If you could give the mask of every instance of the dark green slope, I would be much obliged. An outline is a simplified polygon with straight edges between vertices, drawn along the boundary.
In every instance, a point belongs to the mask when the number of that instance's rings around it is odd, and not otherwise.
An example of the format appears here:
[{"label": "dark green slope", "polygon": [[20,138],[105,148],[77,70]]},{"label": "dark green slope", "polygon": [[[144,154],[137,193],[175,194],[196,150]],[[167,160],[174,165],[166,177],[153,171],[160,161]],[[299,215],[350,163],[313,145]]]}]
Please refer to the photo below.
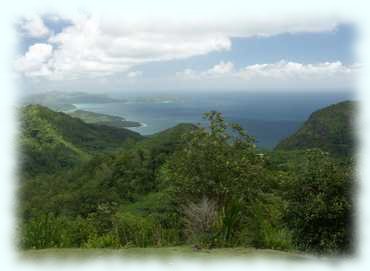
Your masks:
[{"label": "dark green slope", "polygon": [[289,150],[298,149],[319,148],[335,155],[346,156],[352,154],[354,147],[353,122],[355,113],[356,103],[351,101],[345,101],[324,108],[312,113],[310,117],[296,133],[283,140],[277,145],[276,150]]},{"label": "dark green slope", "polygon": [[[141,140],[136,143],[128,144],[119,152],[97,154],[87,161],[68,171],[60,171],[55,174],[37,176],[28,180],[24,185],[22,190],[23,200],[29,202],[29,206],[34,206],[34,210],[28,210],[25,215],[47,212],[48,209],[60,214],[71,215],[87,215],[91,212],[95,212],[100,204],[109,205],[111,209],[124,204],[135,202],[139,200],[153,200],[153,195],[157,200],[158,194],[154,194],[147,199],[148,193],[158,192],[158,183],[156,177],[161,166],[174,152],[181,142],[184,134],[196,127],[194,125],[186,124],[180,124],[174,127]],[[51,201],[45,202],[39,202],[37,193],[33,194],[29,191],[46,191]]]},{"label": "dark green slope", "polygon": [[22,132],[21,130],[21,140],[22,171],[31,176],[40,173],[55,173],[56,170],[70,167],[81,161],[89,159],[91,155],[100,152],[105,152],[112,151],[121,147],[128,139],[136,141],[143,137],[137,133],[124,129],[84,123],[83,121],[69,116],[63,113],[55,112],[45,107],[38,105],[29,105],[22,108],[20,116]]},{"label": "dark green slope", "polygon": [[174,147],[180,144],[183,140],[183,135],[197,128],[197,126],[193,124],[187,123],[181,123],[173,127],[157,133],[149,136],[144,139],[138,143],[136,147],[147,149],[159,148],[166,147],[170,147],[170,146]]}]

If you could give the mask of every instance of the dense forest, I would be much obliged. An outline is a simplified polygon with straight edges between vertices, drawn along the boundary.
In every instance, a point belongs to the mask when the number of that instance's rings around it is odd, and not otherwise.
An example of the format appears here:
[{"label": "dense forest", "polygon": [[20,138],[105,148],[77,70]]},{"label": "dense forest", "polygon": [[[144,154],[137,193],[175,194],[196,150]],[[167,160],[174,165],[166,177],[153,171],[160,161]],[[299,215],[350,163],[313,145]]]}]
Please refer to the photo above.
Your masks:
[{"label": "dense forest", "polygon": [[207,126],[182,124],[154,135],[144,137],[127,129],[87,123],[63,113],[54,111],[39,105],[29,105],[22,108],[20,114],[21,125],[20,146],[21,170],[19,185],[20,245],[23,249],[60,248],[97,248],[150,247],[189,245],[198,248],[233,247],[252,247],[325,254],[350,253],[353,248],[353,208],[354,174],[352,121],[355,106],[353,102],[343,102],[315,112],[294,135],[282,141],[274,151],[258,150],[253,138],[237,124],[227,123],[220,112],[208,112],[203,116],[209,121]]}]

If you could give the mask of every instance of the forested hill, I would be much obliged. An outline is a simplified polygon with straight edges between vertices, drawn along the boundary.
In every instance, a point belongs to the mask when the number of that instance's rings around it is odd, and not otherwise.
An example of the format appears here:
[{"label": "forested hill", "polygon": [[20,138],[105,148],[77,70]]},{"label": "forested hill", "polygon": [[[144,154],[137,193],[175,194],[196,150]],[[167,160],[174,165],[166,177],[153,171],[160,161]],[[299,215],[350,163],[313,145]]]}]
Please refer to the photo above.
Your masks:
[{"label": "forested hill", "polygon": [[168,148],[172,150],[177,146],[181,144],[183,140],[183,136],[192,130],[197,129],[196,125],[188,123],[181,123],[173,127],[165,130],[154,134],[147,137],[143,140],[138,143],[137,147],[145,149],[164,148]]},{"label": "forested hill", "polygon": [[346,156],[352,154],[354,147],[353,123],[355,112],[356,103],[351,101],[344,101],[324,108],[312,113],[309,118],[297,132],[280,142],[275,149],[280,150],[291,150],[298,149],[319,148],[335,155]]},{"label": "forested hill", "polygon": [[[196,248],[245,247],[326,253],[351,253],[352,243],[352,164],[344,162],[319,149],[292,151],[272,151],[263,153],[256,147],[254,139],[243,130],[240,125],[227,123],[221,113],[213,111],[204,114],[209,123],[203,127],[190,124],[181,124],[147,138],[125,129],[89,124],[62,113],[58,113],[41,106],[32,105],[23,108],[21,115],[22,126],[21,135],[22,172],[19,190],[21,220],[19,245],[24,249],[65,248],[111,248],[180,246],[190,244]],[[344,103],[315,112],[301,130],[309,129],[304,135],[313,137],[311,147],[317,147],[316,133],[323,137],[327,145],[336,147],[335,143],[343,136],[345,143],[348,131],[343,131],[343,119],[350,119],[347,107],[352,108],[353,103]]]},{"label": "forested hill", "polygon": [[144,138],[139,134],[126,129],[90,124],[88,124],[78,119],[70,117],[66,114],[52,111],[46,107],[38,105],[29,105],[22,108],[20,117],[22,130],[21,135],[22,167],[24,167],[22,171],[30,175],[34,175],[40,173],[53,173],[60,169],[69,168],[79,162],[87,159],[93,154],[110,151],[121,147],[129,139],[135,141]]}]

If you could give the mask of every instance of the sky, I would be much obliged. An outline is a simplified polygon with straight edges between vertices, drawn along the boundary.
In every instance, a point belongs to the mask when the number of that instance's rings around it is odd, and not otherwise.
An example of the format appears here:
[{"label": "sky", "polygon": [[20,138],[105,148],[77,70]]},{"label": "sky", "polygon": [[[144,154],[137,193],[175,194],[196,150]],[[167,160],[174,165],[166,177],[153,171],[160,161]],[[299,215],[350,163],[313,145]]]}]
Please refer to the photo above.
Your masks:
[{"label": "sky", "polygon": [[240,90],[247,91],[281,89],[296,91],[304,91],[308,89],[325,90],[352,89],[360,66],[352,51],[356,37],[355,27],[338,18],[324,17],[289,17],[269,19],[265,18],[255,18],[219,21],[196,19],[190,20],[169,18],[149,19],[122,18],[118,16],[105,16],[82,13],[75,16],[64,16],[56,14],[35,15],[20,18],[15,25],[19,40],[18,54],[14,62],[14,67],[22,92],[29,93],[55,90],[64,91],[126,92],[155,91],[219,91]]}]

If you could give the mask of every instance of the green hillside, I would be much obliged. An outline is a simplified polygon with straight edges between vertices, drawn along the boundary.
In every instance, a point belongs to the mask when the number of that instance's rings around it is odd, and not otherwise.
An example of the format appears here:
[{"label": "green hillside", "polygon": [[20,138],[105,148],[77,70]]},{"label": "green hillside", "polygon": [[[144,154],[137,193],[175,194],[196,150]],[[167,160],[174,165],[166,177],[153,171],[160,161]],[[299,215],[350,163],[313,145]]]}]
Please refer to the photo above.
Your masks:
[{"label": "green hillside", "polygon": [[122,147],[125,142],[129,139],[136,141],[142,138],[139,134],[128,130],[111,127],[88,124],[78,119],[69,116],[63,113],[58,113],[39,105],[29,105],[22,108],[20,115],[21,123],[21,132],[20,143],[23,171],[31,175],[43,172],[48,173],[53,173],[57,170],[70,167],[79,162],[89,159],[94,153],[111,151]]},{"label": "green hillside", "polygon": [[281,141],[276,148],[278,150],[290,150],[301,149],[318,148],[336,155],[345,156],[352,154],[354,147],[353,124],[354,120],[356,102],[345,101],[324,108],[312,113],[310,117],[296,133]]},{"label": "green hillside", "polygon": [[[21,131],[22,181],[19,188],[20,246],[26,249],[65,248],[144,248],[191,246],[197,250],[220,248],[250,248],[321,253],[351,253],[352,237],[351,227],[352,205],[352,161],[341,161],[318,149],[308,150],[290,150],[263,152],[256,148],[254,138],[248,135],[239,125],[227,123],[221,113],[212,111],[205,114],[208,125],[181,124],[151,136],[145,137],[125,129],[89,124],[63,113],[57,113],[39,105],[23,107],[21,115],[22,127]],[[329,115],[330,124],[333,118]]]},{"label": "green hillside", "polygon": [[119,128],[139,127],[142,125],[138,122],[134,121],[129,121],[122,117],[116,116],[112,116],[110,115],[97,113],[83,110],[76,110],[74,111],[66,113],[74,118],[78,118],[82,120],[87,123],[103,125]]},{"label": "green hillside", "polygon": [[173,127],[147,137],[136,145],[139,147],[146,149],[169,147],[171,146],[174,147],[181,144],[183,141],[183,135],[197,128],[197,126],[193,124],[187,123],[181,123]]}]

